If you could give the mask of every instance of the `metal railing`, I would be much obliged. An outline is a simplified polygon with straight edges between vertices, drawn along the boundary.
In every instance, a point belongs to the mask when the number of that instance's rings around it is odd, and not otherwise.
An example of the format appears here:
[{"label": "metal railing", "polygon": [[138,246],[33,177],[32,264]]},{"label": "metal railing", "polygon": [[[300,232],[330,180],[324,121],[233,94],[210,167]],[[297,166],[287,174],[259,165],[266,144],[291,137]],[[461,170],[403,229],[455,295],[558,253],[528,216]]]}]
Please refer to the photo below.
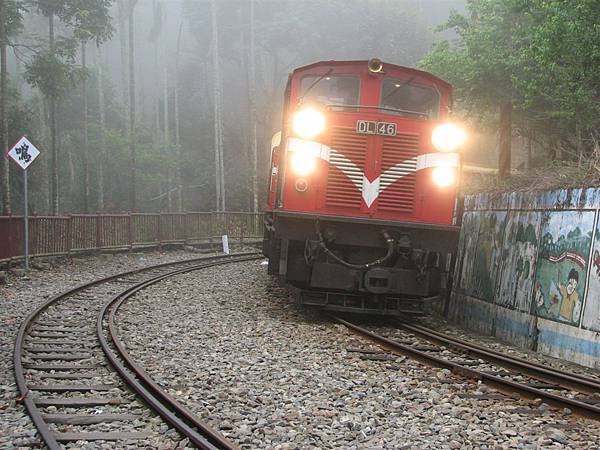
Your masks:
[{"label": "metal railing", "polygon": [[[90,251],[132,249],[136,248],[159,247],[166,244],[186,244],[190,245],[215,241],[226,233],[232,240],[256,239],[263,236],[263,221],[261,213],[238,212],[210,212],[190,213],[179,213],[143,214],[145,213],[50,216],[33,216],[29,218],[29,242],[30,256],[58,256]],[[23,258],[23,216],[0,216],[0,263]]]}]

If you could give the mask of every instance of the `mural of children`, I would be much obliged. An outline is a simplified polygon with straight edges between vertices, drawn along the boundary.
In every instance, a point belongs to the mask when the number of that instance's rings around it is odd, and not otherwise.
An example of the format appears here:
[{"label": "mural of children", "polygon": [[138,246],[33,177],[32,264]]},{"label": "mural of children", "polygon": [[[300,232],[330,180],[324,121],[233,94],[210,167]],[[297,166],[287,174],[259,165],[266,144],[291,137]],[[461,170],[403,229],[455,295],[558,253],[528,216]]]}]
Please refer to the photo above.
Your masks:
[{"label": "mural of children", "polygon": [[566,288],[559,281],[559,288],[562,298],[559,315],[559,319],[564,321],[571,322],[573,321],[573,314],[575,306],[579,301],[579,295],[576,290],[579,279],[579,274],[576,269],[571,269],[568,275],[568,279]]}]

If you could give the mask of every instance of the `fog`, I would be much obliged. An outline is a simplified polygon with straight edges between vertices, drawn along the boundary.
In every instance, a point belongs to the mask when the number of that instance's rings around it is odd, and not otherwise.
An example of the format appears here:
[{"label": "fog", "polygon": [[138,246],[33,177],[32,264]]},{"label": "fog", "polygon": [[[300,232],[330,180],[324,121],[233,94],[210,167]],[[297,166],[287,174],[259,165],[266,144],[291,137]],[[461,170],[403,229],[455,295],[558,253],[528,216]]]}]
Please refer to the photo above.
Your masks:
[{"label": "fog", "polygon": [[[461,0],[329,0],[325,1],[217,0],[140,0],[133,2],[134,76],[129,75],[129,0],[120,0],[110,5],[112,37],[97,47],[94,42],[87,42],[89,159],[82,157],[82,94],[80,83],[73,84],[59,100],[57,145],[60,212],[94,211],[120,211],[130,209],[127,192],[131,174],[128,164],[128,105],[130,84],[135,85],[136,209],[141,211],[210,210],[218,209],[216,180],[215,147],[220,147],[223,155],[225,206],[226,210],[251,210],[255,207],[253,199],[253,123],[256,127],[258,207],[264,204],[271,135],[280,129],[283,91],[289,72],[299,66],[322,60],[351,60],[378,57],[387,62],[415,67],[436,39],[434,28],[447,19],[451,8],[462,10],[465,2]],[[34,168],[33,209],[41,214],[52,209],[48,183],[50,146],[47,102],[37,89],[26,82],[26,67],[37,46],[44,46],[48,22],[35,8],[25,14],[24,27],[13,40],[23,45],[9,53],[9,75],[27,109],[26,130],[9,129],[9,141],[24,133],[31,135],[43,150],[45,160]],[[101,74],[103,82],[104,113],[100,111],[98,81]],[[72,36],[73,32],[57,20],[57,35]],[[17,172],[11,168],[12,184],[18,187]],[[105,115],[106,125],[99,129],[100,113]],[[75,55],[77,65],[81,63],[81,51]],[[87,179],[89,194],[82,187]],[[86,166],[89,173],[82,178]]]}]

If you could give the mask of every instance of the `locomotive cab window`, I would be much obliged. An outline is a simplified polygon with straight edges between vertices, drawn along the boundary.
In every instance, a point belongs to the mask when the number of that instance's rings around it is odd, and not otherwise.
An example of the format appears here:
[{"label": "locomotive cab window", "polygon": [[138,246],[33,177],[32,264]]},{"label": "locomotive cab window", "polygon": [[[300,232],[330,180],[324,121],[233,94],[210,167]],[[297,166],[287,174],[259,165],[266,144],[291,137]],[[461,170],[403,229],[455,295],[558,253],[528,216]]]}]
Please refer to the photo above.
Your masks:
[{"label": "locomotive cab window", "polygon": [[304,76],[301,81],[299,99],[307,103],[317,103],[328,107],[334,111],[341,111],[348,110],[350,106],[358,105],[360,92],[360,78],[356,76],[340,75],[329,75],[325,76]]},{"label": "locomotive cab window", "polygon": [[421,118],[432,120],[437,118],[439,110],[439,94],[435,88],[416,84],[411,79],[405,80],[400,80],[389,78],[385,78],[382,83],[380,107],[387,113],[410,117]]}]

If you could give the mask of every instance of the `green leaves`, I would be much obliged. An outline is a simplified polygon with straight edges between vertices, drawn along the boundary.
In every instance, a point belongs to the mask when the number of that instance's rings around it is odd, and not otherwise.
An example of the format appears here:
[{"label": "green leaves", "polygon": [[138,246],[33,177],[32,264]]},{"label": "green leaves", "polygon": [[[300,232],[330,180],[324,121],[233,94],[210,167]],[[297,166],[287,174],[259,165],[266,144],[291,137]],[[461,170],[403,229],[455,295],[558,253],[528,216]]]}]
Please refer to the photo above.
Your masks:
[{"label": "green leaves", "polygon": [[26,79],[31,85],[39,88],[45,95],[56,99],[62,97],[68,88],[76,85],[86,76],[86,72],[76,64],[76,53],[80,41],[94,40],[98,43],[104,42],[110,38],[113,30],[110,17],[109,10],[112,0],[29,0],[28,4],[32,7],[36,7],[41,13],[49,17],[58,17],[62,23],[68,27],[72,34],[55,38],[52,34],[49,38],[48,48],[34,54],[31,60],[26,66]]},{"label": "green leaves", "polygon": [[77,42],[71,39],[60,38],[56,44],[57,51],[53,52],[46,50],[37,53],[30,63],[26,66],[26,78],[29,84],[38,88],[46,95],[55,99],[62,97],[67,89],[78,84],[86,74],[84,70],[75,64],[75,54],[74,45]]},{"label": "green leaves", "polygon": [[547,146],[556,144],[557,137],[565,146],[574,146],[574,131],[576,126],[587,128],[587,133],[593,133],[600,126],[600,70],[600,10],[596,0],[569,2],[562,0],[469,0],[467,15],[453,13],[442,29],[455,31],[458,38],[454,41],[440,41],[421,63],[423,67],[445,78],[455,86],[458,102],[468,115],[488,123],[500,104],[509,101],[513,103],[519,132],[525,135],[533,134],[547,136]]},{"label": "green leaves", "polygon": [[111,18],[109,12],[112,0],[68,0],[62,14],[59,16],[62,21],[70,26],[73,30],[74,35],[77,39],[82,41],[95,40],[97,45],[110,39],[114,30],[111,24]]},{"label": "green leaves", "polygon": [[5,32],[5,36],[0,36],[0,39],[6,38],[7,40],[12,36],[18,33],[23,28],[23,14],[26,10],[25,6],[22,1],[16,0],[3,0],[0,4],[0,21],[3,21],[3,27],[0,27]]}]

